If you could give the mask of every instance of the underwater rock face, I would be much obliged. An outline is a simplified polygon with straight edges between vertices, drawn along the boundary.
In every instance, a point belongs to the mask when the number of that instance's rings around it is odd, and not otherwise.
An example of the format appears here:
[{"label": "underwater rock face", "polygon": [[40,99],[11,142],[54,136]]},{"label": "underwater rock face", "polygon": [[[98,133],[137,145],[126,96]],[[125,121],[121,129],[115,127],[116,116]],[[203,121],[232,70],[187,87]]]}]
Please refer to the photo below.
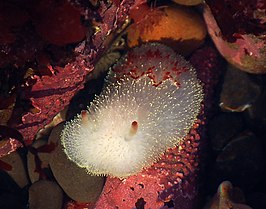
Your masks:
[{"label": "underwater rock face", "polygon": [[186,135],[195,122],[196,118],[199,113],[203,96],[201,83],[197,78],[195,69],[186,61],[175,53],[172,49],[160,44],[148,44],[135,48],[131,51],[119,62],[115,66],[106,79],[106,84],[102,93],[93,101],[88,109],[75,119],[67,123],[61,135],[62,142],[65,152],[70,159],[81,167],[85,167],[90,173],[97,175],[109,175],[121,178],[124,178],[139,172],[144,168],[148,167],[158,160],[166,149],[178,145]]},{"label": "underwater rock face", "polygon": [[209,34],[222,56],[235,67],[247,72],[257,74],[266,72],[266,55],[265,22],[265,10],[266,6],[265,1],[255,0],[250,1],[248,0],[235,1],[230,0],[226,1],[205,1],[203,14]]}]

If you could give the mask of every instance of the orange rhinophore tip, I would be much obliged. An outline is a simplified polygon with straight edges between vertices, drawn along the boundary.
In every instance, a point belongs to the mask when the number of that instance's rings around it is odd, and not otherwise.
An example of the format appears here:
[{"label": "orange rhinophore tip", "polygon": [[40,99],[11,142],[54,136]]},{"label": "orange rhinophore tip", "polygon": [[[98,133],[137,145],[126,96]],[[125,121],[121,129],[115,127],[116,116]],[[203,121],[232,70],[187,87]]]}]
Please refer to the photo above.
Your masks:
[{"label": "orange rhinophore tip", "polygon": [[138,129],[138,122],[137,121],[133,121],[131,125],[130,132],[130,134],[131,136],[136,134]]}]

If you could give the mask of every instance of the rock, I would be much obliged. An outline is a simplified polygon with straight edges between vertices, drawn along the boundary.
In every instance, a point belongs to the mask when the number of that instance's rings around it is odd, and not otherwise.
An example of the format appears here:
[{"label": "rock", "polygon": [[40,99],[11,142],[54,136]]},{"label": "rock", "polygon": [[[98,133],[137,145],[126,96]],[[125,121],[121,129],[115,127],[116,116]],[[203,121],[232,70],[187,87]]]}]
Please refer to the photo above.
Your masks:
[{"label": "rock", "polygon": [[[266,50],[265,27],[264,23],[265,15],[265,11],[259,6],[261,5],[263,8],[263,4],[257,4],[255,2],[248,4],[241,1],[227,0],[228,1],[222,0],[215,0],[204,3],[203,15],[206,23],[209,34],[222,56],[230,63],[241,70],[251,73],[266,73]],[[257,14],[261,13],[261,18]]]},{"label": "rock", "polygon": [[208,127],[210,140],[211,140],[212,148],[216,151],[221,151],[224,147],[230,140],[244,129],[244,121],[240,114],[239,113],[234,114],[230,113],[221,113],[213,118],[210,122]]},{"label": "rock", "polygon": [[29,189],[29,209],[62,209],[63,197],[63,192],[62,190],[55,182],[43,180],[40,180],[31,185]]},{"label": "rock", "polygon": [[95,202],[101,193],[106,178],[99,176],[93,176],[89,175],[85,169],[79,167],[74,163],[68,159],[59,140],[61,131],[63,127],[62,123],[54,128],[49,138],[49,143],[53,142],[59,143],[55,150],[52,154],[49,162],[50,166],[55,178],[59,184],[68,196],[72,199],[79,202]]},{"label": "rock", "polygon": [[65,209],[93,209],[95,205],[95,203],[81,203],[71,200],[69,200],[69,201],[65,203]]},{"label": "rock", "polygon": [[37,142],[40,139],[48,139],[48,137],[50,134],[53,128],[54,127],[60,123],[66,120],[66,114],[68,110],[68,106],[67,105],[64,109],[54,116],[52,121],[46,125],[45,124],[44,128],[40,129],[36,135],[36,137],[35,138]]},{"label": "rock", "polygon": [[256,100],[260,94],[260,87],[252,80],[248,74],[242,71],[241,71],[230,65],[229,65],[225,76],[223,85],[222,90],[220,96],[220,105],[223,109],[234,112],[241,112],[243,111],[252,105]]},{"label": "rock", "polygon": [[23,191],[14,181],[7,173],[0,169],[0,208],[3,209],[17,209],[26,208],[27,202],[27,193],[23,192]]},{"label": "rock", "polygon": [[158,42],[162,43],[171,47],[179,53],[185,56],[189,54],[201,45],[204,41],[206,34],[206,30],[205,25],[201,17],[196,12],[189,8],[178,6],[174,6],[163,7],[162,9],[158,9],[150,10],[147,15],[138,22],[129,27],[128,32],[128,45],[132,47],[136,46],[143,42]]},{"label": "rock", "polygon": [[6,163],[10,166],[10,168],[6,170],[6,171],[21,188],[22,188],[29,184],[29,183],[23,160],[22,159],[18,152],[16,151],[17,152],[13,152],[5,156],[0,158],[0,160]]},{"label": "rock", "polygon": [[193,6],[203,3],[203,0],[173,0],[173,2],[177,3],[182,5]]},{"label": "rock", "polygon": [[[42,139],[38,140],[37,140],[31,145],[33,149],[30,150],[32,150],[34,149],[35,154],[30,151],[29,151],[27,155],[27,159],[28,171],[31,182],[33,183],[39,180],[41,175],[42,169],[47,168],[48,168],[48,164],[50,155],[49,153],[38,152],[37,149],[43,146],[47,145],[47,141]],[[40,161],[41,162],[36,162],[37,158],[36,160],[37,157]],[[39,165],[40,167],[40,168],[38,167]]]},{"label": "rock", "polygon": [[217,190],[217,192],[212,199],[210,203],[209,203],[203,208],[206,209],[228,209],[232,208],[247,209],[253,209],[247,205],[245,205],[244,196],[241,190],[236,188],[233,188],[232,184],[228,181],[223,181],[219,186]]},{"label": "rock", "polygon": [[263,157],[263,152],[260,140],[251,132],[244,132],[236,137],[227,144],[222,151],[217,157],[213,172],[212,179],[215,183],[214,184],[222,180],[227,179],[240,186],[243,188],[247,189],[251,188],[262,179],[264,178],[263,173],[263,168],[264,164]]},{"label": "rock", "polygon": [[[266,126],[266,113],[265,109],[266,105],[266,91],[264,88],[264,90],[252,106],[248,109],[247,113],[250,119],[257,122],[257,124],[255,125],[259,126],[264,125],[265,128]],[[264,131],[265,129],[261,130]]]},{"label": "rock", "polygon": [[253,209],[259,209],[266,208],[266,193],[258,192],[254,192],[256,193],[252,193],[248,195],[247,196],[247,201],[252,208]]}]

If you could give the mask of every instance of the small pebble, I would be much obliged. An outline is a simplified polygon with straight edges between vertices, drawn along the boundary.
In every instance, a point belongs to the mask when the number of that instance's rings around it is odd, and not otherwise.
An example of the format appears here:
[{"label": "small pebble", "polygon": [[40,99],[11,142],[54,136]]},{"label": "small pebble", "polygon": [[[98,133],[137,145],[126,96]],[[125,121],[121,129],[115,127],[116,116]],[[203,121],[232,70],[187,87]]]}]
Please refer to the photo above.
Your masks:
[{"label": "small pebble", "polygon": [[31,185],[29,189],[29,209],[62,209],[63,197],[63,192],[62,190],[55,182],[43,180],[40,180]]},{"label": "small pebble", "polygon": [[24,164],[22,159],[18,152],[16,151],[17,152],[13,152],[5,156],[0,158],[0,160],[6,163],[10,166],[11,169],[5,170],[21,188],[22,188],[29,184]]},{"label": "small pebble", "polygon": [[259,96],[261,92],[259,86],[251,79],[249,74],[238,69],[230,65],[229,65],[226,72],[222,89],[220,96],[220,105],[222,109],[233,112],[241,112],[245,110],[251,106],[256,100]]},{"label": "small pebble", "polygon": [[[95,202],[98,198],[102,191],[105,180],[105,178],[100,176],[92,176],[88,174],[86,170],[77,166],[76,164],[69,160],[63,150],[63,148],[60,142],[59,143],[56,149],[52,154],[49,163],[54,176],[59,184],[68,196],[72,199],[78,202]],[[54,142],[60,139],[60,134],[63,127],[63,122],[54,128],[49,138],[49,143]]]},{"label": "small pebble", "polygon": [[163,9],[159,10],[159,14],[155,17],[159,19],[154,23],[154,18],[147,17],[143,19],[140,23],[131,25],[128,30],[128,46],[133,47],[139,45],[139,41],[142,42],[159,42],[169,46],[179,53],[184,56],[188,55],[200,46],[204,41],[205,37],[207,33],[205,24],[201,16],[193,10],[189,8],[173,5],[174,6],[163,7]]},{"label": "small pebble", "polygon": [[246,111],[246,115],[248,119],[248,121],[252,129],[256,130],[257,133],[263,135],[261,136],[265,136],[266,120],[266,108],[265,110],[266,104],[266,89],[264,89],[264,90],[254,104]]},{"label": "small pebble", "polygon": [[228,181],[223,181],[219,186],[216,193],[210,202],[205,205],[204,209],[252,209],[252,208],[245,204],[243,192],[239,189],[233,187],[231,183]]}]

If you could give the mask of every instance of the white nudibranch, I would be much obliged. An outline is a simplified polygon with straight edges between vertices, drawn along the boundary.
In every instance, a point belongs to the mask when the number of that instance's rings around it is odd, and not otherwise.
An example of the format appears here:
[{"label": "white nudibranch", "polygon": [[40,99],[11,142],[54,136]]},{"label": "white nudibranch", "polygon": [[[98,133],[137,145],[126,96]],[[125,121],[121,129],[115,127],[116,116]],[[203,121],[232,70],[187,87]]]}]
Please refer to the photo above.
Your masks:
[{"label": "white nudibranch", "polygon": [[182,139],[186,136],[193,125],[200,111],[203,98],[203,87],[197,77],[195,69],[186,61],[171,49],[161,44],[145,44],[130,51],[113,67],[106,79],[104,89],[100,95],[95,98],[86,111],[84,111],[73,120],[69,122],[67,122],[61,134],[61,138],[64,150],[69,159],[78,165],[87,169],[89,173],[96,175],[108,175],[121,178],[125,178],[141,171],[142,169],[150,166],[159,159],[166,150],[179,144]]}]

